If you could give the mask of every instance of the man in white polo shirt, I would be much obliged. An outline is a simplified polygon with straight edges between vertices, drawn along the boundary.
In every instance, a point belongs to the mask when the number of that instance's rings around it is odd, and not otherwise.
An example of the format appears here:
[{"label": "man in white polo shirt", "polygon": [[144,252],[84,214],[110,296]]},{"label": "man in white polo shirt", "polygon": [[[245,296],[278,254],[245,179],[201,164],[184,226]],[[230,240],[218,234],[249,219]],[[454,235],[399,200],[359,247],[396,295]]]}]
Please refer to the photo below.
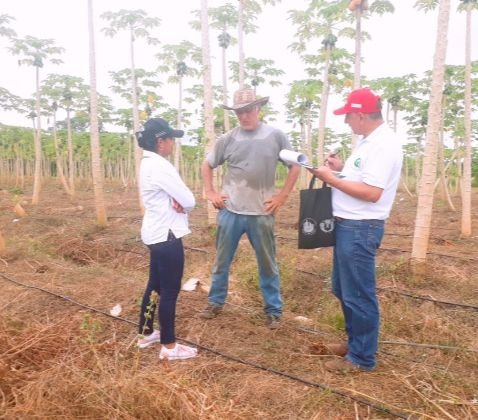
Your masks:
[{"label": "man in white polo shirt", "polygon": [[[333,187],[332,198],[333,211],[336,221],[336,244],[334,250],[332,281],[332,289],[334,294],[340,301],[344,315],[348,342],[328,345],[330,352],[344,357],[324,364],[328,370],[344,372],[374,369],[376,364],[376,353],[378,345],[379,325],[379,309],[376,293],[375,257],[383,236],[384,224],[390,213],[400,176],[403,157],[402,143],[398,137],[384,122],[382,117],[380,97],[367,88],[361,88],[350,93],[344,106],[333,113],[337,115],[345,115],[345,121],[355,134],[362,136],[349,158],[344,163],[334,155],[328,155],[324,166],[309,170],[317,177]],[[332,171],[340,171],[343,177],[336,177]]]}]

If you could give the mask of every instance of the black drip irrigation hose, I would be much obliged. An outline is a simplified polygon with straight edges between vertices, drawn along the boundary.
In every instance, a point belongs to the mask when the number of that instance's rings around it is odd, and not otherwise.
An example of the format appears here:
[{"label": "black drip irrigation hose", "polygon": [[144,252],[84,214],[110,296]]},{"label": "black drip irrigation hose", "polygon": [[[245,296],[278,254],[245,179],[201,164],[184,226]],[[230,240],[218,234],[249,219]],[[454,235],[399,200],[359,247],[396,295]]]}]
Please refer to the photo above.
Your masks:
[{"label": "black drip irrigation hose", "polygon": [[[473,261],[478,261],[478,258],[473,255],[465,256],[467,255],[454,255],[437,252],[427,252],[427,255],[434,256],[449,258],[468,262]],[[382,246],[378,250],[378,252],[392,252],[409,253],[412,251],[398,248],[390,248]],[[275,237],[281,239],[292,241],[297,241],[297,238],[289,237],[276,234]]]},{"label": "black drip irrigation hose", "polygon": [[[475,310],[478,310],[478,306],[469,304],[459,303],[435,299],[428,297],[415,294],[405,291],[398,290],[394,290],[389,288],[377,287],[377,290],[385,292],[393,293],[419,300],[424,300],[433,302],[437,304],[441,304]],[[203,249],[185,246],[185,249],[204,253],[208,253],[208,251]],[[314,276],[318,276],[317,274],[312,272],[300,269],[297,269],[299,272]],[[127,252],[132,252],[143,255],[142,253],[138,252],[121,249],[117,249],[118,251]],[[379,248],[388,251],[397,251],[394,249],[389,249]],[[407,252],[409,251],[397,250],[401,252]],[[454,256],[448,256],[454,258]],[[461,258],[460,256],[455,258]]]},{"label": "black drip irrigation hose", "polygon": [[478,306],[469,304],[459,303],[447,301],[439,300],[424,296],[414,294],[410,292],[403,291],[380,287],[377,287],[377,291],[378,290],[385,292],[393,293],[419,300],[423,300],[430,301],[434,303],[452,306],[465,308],[467,309],[478,310]]},{"label": "black drip irrigation hose", "polygon": [[[414,294],[410,292],[398,290],[382,287],[375,288],[379,291],[392,293],[401,295],[415,299],[420,300],[424,300],[433,302],[433,303],[446,305],[465,308],[467,309],[478,310],[478,306],[469,304],[459,303],[435,299],[425,296]],[[315,273],[305,270],[297,269],[299,272],[310,275],[319,277],[319,275]]]},{"label": "black drip irrigation hose", "polygon": [[[246,361],[238,357],[226,354],[202,345],[180,338],[183,342],[197,346],[201,349],[217,355],[229,360],[289,379],[306,385],[311,387],[318,388],[331,393],[356,402],[362,405],[367,406],[381,412],[391,415],[397,418],[405,419],[409,419],[408,415],[394,410],[386,406],[374,403],[367,400],[327,386],[321,383],[311,381],[292,374],[267,367],[257,363]],[[83,308],[106,316],[138,327],[139,323],[121,317],[112,315],[109,313],[99,309],[83,304],[72,299],[67,296],[55,293],[37,286],[29,285],[11,278],[0,273],[0,277],[16,285],[27,288],[36,290],[66,301],[72,304]]]}]

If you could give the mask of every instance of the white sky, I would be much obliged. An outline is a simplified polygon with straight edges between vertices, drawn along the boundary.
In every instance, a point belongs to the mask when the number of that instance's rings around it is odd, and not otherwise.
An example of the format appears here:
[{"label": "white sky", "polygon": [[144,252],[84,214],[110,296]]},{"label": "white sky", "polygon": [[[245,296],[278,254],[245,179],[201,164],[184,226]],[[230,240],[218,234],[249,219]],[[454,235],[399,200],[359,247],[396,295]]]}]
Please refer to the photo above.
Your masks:
[{"label": "white sky", "polygon": [[[414,0],[392,0],[396,10],[393,15],[373,16],[363,23],[363,29],[370,33],[372,39],[362,46],[363,59],[362,74],[369,78],[404,75],[411,72],[422,76],[424,71],[431,69],[435,44],[437,11],[426,14],[413,8]],[[62,58],[65,63],[59,66],[46,64],[42,71],[42,79],[49,73],[68,74],[82,77],[88,84],[88,45],[86,0],[3,0],[0,11],[15,17],[12,27],[20,37],[29,35],[41,38],[54,38],[57,45],[67,49]],[[201,40],[200,33],[191,30],[188,23],[194,17],[189,11],[200,8],[201,0],[183,0],[172,2],[161,0],[95,0],[94,4],[96,41],[98,89],[100,93],[111,96],[109,72],[129,67],[128,41],[126,33],[122,32],[115,38],[107,38],[100,33],[100,29],[108,24],[98,16],[105,11],[117,11],[121,9],[144,9],[152,16],[161,18],[162,24],[153,34],[164,43],[178,43],[186,39],[200,46]],[[295,30],[286,15],[289,9],[305,9],[306,0],[283,0],[279,6],[264,6],[264,12],[257,21],[259,28],[258,33],[245,36],[245,56],[275,60],[276,67],[285,71],[282,87],[261,86],[258,91],[259,95],[270,96],[273,107],[281,112],[274,124],[287,131],[283,106],[288,85],[294,80],[304,79],[303,65],[298,57],[287,49]],[[31,97],[34,91],[34,71],[32,67],[18,67],[16,58],[6,50],[7,41],[0,38],[0,49],[2,56],[0,71],[0,86],[21,97]],[[462,64],[464,60],[464,42],[465,14],[456,12],[459,0],[451,0],[452,4],[448,40],[447,64]],[[159,50],[159,46],[148,46],[142,39],[137,40],[136,66],[152,71],[158,63],[154,56]],[[213,58],[213,84],[221,85],[220,54],[216,46],[217,32],[210,30],[210,36]],[[341,98],[332,98],[326,125],[336,130],[347,132],[340,117],[333,116],[330,110],[341,105]],[[25,117],[0,110],[0,123],[31,126]],[[478,60],[478,14],[473,12],[472,59]],[[177,103],[177,89],[164,84],[159,93],[174,107]],[[228,49],[229,60],[237,61],[237,51],[235,47]],[[209,8],[224,4],[227,0],[209,0]],[[236,87],[230,82],[229,90],[233,91]],[[352,43],[345,45],[352,52]]]}]

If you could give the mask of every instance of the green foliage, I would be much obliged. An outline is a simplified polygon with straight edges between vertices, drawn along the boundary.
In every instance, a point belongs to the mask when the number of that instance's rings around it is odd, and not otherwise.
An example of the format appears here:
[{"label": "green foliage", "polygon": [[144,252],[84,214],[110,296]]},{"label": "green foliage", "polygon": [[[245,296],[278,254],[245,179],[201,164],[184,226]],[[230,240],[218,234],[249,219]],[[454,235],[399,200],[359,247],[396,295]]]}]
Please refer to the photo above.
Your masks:
[{"label": "green foliage", "polygon": [[344,331],[345,329],[345,320],[343,314],[338,312],[328,314],[327,315],[325,319],[325,323],[329,325],[335,329],[340,331]]},{"label": "green foliage", "polygon": [[11,53],[23,57],[18,60],[19,65],[25,64],[39,68],[43,67],[45,59],[54,64],[61,64],[62,60],[51,57],[60,54],[64,52],[64,48],[55,46],[55,41],[52,39],[41,39],[31,36],[27,36],[24,38],[12,38],[12,45],[14,46],[8,48]]},{"label": "green foliage", "polygon": [[297,258],[293,257],[294,258],[279,258],[280,275],[281,283],[281,287],[286,294],[288,290],[294,290],[295,284],[295,280],[297,273],[296,267],[297,265]]},{"label": "green foliage", "polygon": [[11,160],[17,157],[29,160],[34,160],[33,139],[33,134],[32,129],[4,125],[0,125],[0,159],[5,160]]},{"label": "green foliage", "polygon": [[9,192],[15,196],[22,196],[24,194],[24,190],[20,187],[13,187],[9,189]]},{"label": "green foliage", "polygon": [[476,147],[474,150],[473,148],[472,163],[472,186],[474,187],[478,187],[478,150]]},{"label": "green foliage", "polygon": [[101,323],[93,318],[90,314],[86,314],[83,319],[80,325],[80,330],[82,334],[82,341],[87,344],[93,344],[98,342],[100,334],[103,332],[103,327]]},{"label": "green foliage", "polygon": [[[283,70],[274,67],[274,61],[269,59],[260,59],[249,57],[245,61],[245,83],[251,86],[257,87],[258,86],[267,83],[271,86],[277,86],[281,84],[280,78],[284,74]],[[232,80],[235,82],[239,82],[239,63],[231,60],[230,65],[230,69],[232,72]]]},{"label": "green foliage", "polygon": [[18,108],[19,105],[21,100],[19,97],[9,92],[7,89],[0,87],[0,108],[4,109],[5,110],[10,110]]},{"label": "green foliage", "polygon": [[167,83],[179,83],[183,77],[196,77],[200,72],[197,66],[202,63],[202,54],[201,49],[189,41],[183,41],[178,44],[167,44],[162,46],[161,53],[156,54],[156,58],[160,61],[160,65],[158,67],[158,71],[162,73],[169,73],[170,75]]},{"label": "green foliage", "polygon": [[101,15],[101,18],[107,20],[111,25],[107,28],[102,28],[102,31],[105,35],[113,37],[121,30],[126,30],[130,32],[132,36],[131,39],[140,38],[145,38],[149,44],[155,45],[159,43],[159,40],[150,36],[148,29],[153,29],[160,25],[161,19],[154,17],[150,17],[147,12],[141,9],[129,10],[122,9],[117,12],[106,12]]},{"label": "green foliage", "polygon": [[[161,84],[157,79],[157,73],[140,69],[135,69],[136,86],[138,103],[144,106],[148,105],[150,109],[150,113],[154,110],[166,107],[162,97],[156,93]],[[113,92],[118,94],[132,104],[131,73],[131,69],[128,68],[117,71],[110,71],[109,73],[114,83],[114,84],[111,88]]]},{"label": "green foliage", "polygon": [[[145,321],[146,322],[150,320],[154,319],[155,311],[157,305],[159,300],[159,298],[158,294],[154,291],[152,291],[150,297],[150,304],[146,306],[146,312],[144,313]],[[147,327],[147,325],[146,324],[142,326],[142,333],[144,336],[144,333]]]},{"label": "green foliage", "polygon": [[260,290],[259,283],[259,276],[256,259],[253,254],[251,249],[248,249],[243,252],[239,252],[236,257],[237,261],[233,268],[234,276],[242,287],[248,292],[250,292],[253,297],[258,298],[258,294]]},{"label": "green foliage", "polygon": [[10,21],[16,19],[11,16],[6,14],[0,14],[0,36],[6,37],[8,38],[12,38],[16,36],[16,32],[12,29],[7,26],[10,22]]}]

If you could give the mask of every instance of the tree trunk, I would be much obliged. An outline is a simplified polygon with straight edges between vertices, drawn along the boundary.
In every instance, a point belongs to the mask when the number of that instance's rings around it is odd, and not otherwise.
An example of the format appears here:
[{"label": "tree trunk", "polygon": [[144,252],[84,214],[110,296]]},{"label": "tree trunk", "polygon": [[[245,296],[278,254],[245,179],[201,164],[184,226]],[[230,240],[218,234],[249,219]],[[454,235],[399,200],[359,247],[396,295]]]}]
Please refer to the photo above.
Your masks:
[{"label": "tree trunk", "polygon": [[[202,51],[204,94],[204,106],[205,130],[207,150],[211,150],[214,146],[215,142],[214,121],[212,99],[212,86],[211,65],[208,18],[208,4],[207,0],[201,0],[201,22],[202,44]],[[211,225],[215,224],[217,211],[208,199],[207,204],[208,224]],[[217,189],[217,171],[214,171],[213,178],[213,184]]]},{"label": "tree trunk", "polygon": [[73,148],[72,132],[71,123],[70,110],[68,107],[67,112],[67,137],[68,159],[68,163],[69,185],[70,191],[72,196],[75,196],[75,165],[74,161]]},{"label": "tree trunk", "polygon": [[239,0],[238,11],[238,40],[239,62],[239,89],[242,89],[244,87],[245,77],[245,58],[243,40],[243,18],[244,0]]},{"label": "tree trunk", "polygon": [[36,130],[34,133],[35,166],[34,175],[33,191],[32,200],[32,205],[37,205],[39,202],[39,198],[41,187],[41,166],[42,158],[41,135],[41,124],[40,111],[41,113],[40,104],[39,67],[35,67],[36,71],[36,106],[35,104],[37,123]]},{"label": "tree trunk", "polygon": [[[227,71],[226,48],[222,48],[222,70],[223,92],[223,104],[227,104],[228,100],[228,90]],[[230,129],[229,111],[225,109],[222,111],[224,112],[223,117],[224,115],[223,121],[224,119],[224,132],[228,132]]]},{"label": "tree trunk", "polygon": [[329,74],[330,60],[331,50],[330,46],[327,46],[326,53],[325,67],[324,67],[322,92],[319,119],[318,139],[317,150],[317,166],[323,165],[325,154],[325,139],[326,117],[328,100],[329,90]]},{"label": "tree trunk", "polygon": [[57,172],[57,176],[66,193],[71,197],[71,191],[68,186],[67,181],[64,175],[64,172],[62,158],[60,154],[57,135],[56,122],[56,112],[54,112],[53,117],[53,136],[55,152]]},{"label": "tree trunk", "polygon": [[471,39],[471,22],[472,2],[467,2],[466,19],[465,62],[465,99],[464,103],[465,153],[463,164],[463,174],[461,190],[462,207],[461,230],[462,237],[471,237],[471,203],[472,181],[471,171],[472,163],[471,128]]},{"label": "tree trunk", "polygon": [[89,60],[90,82],[90,131],[91,153],[91,165],[97,222],[98,226],[103,227],[107,225],[107,220],[103,188],[103,178],[100,147],[98,115],[98,104],[96,84],[96,62],[92,3],[92,0],[88,0],[88,18],[89,40]]},{"label": "tree trunk", "polygon": [[455,212],[456,210],[451,199],[448,187],[448,183],[446,175],[447,167],[445,167],[444,160],[445,160],[444,153],[443,134],[443,130],[441,130],[440,138],[438,146],[438,158],[439,174],[439,178],[436,182],[435,187],[439,184],[441,185],[442,200],[446,202],[448,206],[449,210]]},{"label": "tree trunk", "polygon": [[[363,5],[359,5],[355,11],[356,23],[355,46],[355,52],[354,75],[354,90],[360,88],[361,84],[361,32],[362,34],[361,28],[362,6]],[[358,135],[352,133],[351,150],[353,151],[358,141]]]},{"label": "tree trunk", "polygon": [[361,84],[361,25],[362,7],[361,5],[356,8],[355,12],[356,22],[355,45],[355,53],[354,74],[354,89],[360,88]]},{"label": "tree trunk", "polygon": [[[182,77],[180,74],[178,85],[178,100],[177,123],[177,129],[181,129],[182,125],[182,97],[183,93],[182,84]],[[175,141],[174,161],[174,165],[177,171],[180,172],[181,151],[181,138],[176,138]]]},{"label": "tree trunk", "polygon": [[426,134],[426,142],[423,163],[423,168],[419,191],[411,258],[415,275],[421,274],[426,261],[427,252],[429,239],[433,205],[434,185],[436,179],[438,138],[441,119],[441,110],[445,64],[450,5],[450,0],[441,0],[439,6],[435,52],[433,63],[433,67],[430,100],[430,104],[428,110],[428,122]]},{"label": "tree trunk", "polygon": [[[311,128],[311,123],[310,112],[305,112],[302,116],[300,122],[300,128],[301,134],[300,139],[299,150],[305,151],[307,156],[310,161],[312,161],[312,149],[310,140],[312,127]],[[307,176],[309,172],[302,170],[300,172],[298,184],[300,189],[305,189],[308,184]]]},{"label": "tree trunk", "polygon": [[[132,100],[133,128],[133,135],[139,131],[140,123],[139,112],[138,108],[137,85],[135,70],[134,40],[134,34],[131,28],[130,35],[130,52],[131,74]],[[140,190],[140,184],[139,180],[140,172],[140,164],[142,157],[142,151],[136,141],[134,141],[135,172],[135,176],[138,194],[139,205],[140,207],[141,213],[144,213],[144,208],[141,197]]]}]

